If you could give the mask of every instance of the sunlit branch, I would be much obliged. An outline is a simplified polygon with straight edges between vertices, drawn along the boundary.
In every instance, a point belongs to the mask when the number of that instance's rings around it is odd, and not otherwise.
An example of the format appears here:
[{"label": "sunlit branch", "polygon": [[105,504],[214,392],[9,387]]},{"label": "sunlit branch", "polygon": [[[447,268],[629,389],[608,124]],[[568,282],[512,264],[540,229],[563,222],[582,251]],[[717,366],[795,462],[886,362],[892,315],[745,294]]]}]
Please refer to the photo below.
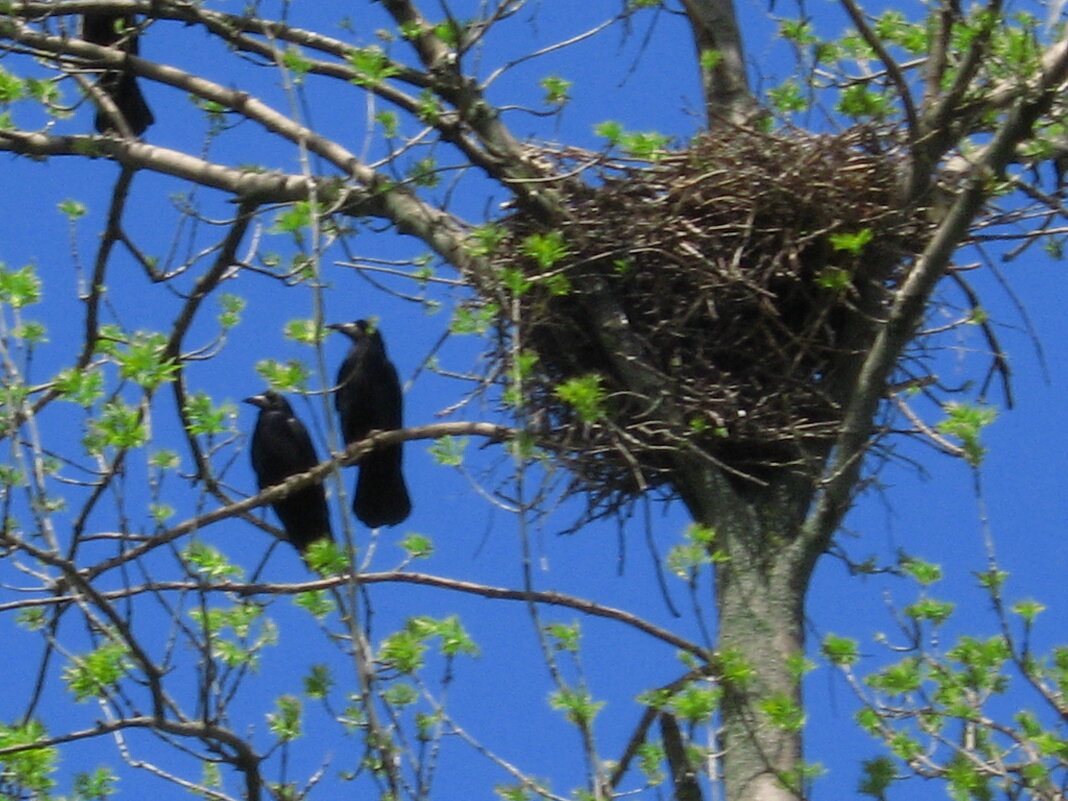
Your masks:
[{"label": "sunlit branch", "polygon": [[[590,616],[608,618],[632,627],[683,651],[705,659],[711,657],[708,649],[647,621],[627,611],[555,591],[520,590],[487,585],[428,574],[403,571],[359,573],[356,579],[360,584],[396,583],[426,586],[496,599],[522,601],[574,609]],[[98,592],[99,599],[112,601],[151,592],[171,592],[209,590],[247,595],[292,595],[343,586],[351,577],[343,575],[297,583],[249,583],[224,581],[211,584],[185,581],[154,581],[149,584]],[[26,608],[54,606],[67,603],[68,599],[56,596],[45,598],[32,598],[0,604],[0,613]]]},{"label": "sunlit branch", "polygon": [[509,428],[488,423],[466,422],[452,422],[376,433],[364,440],[349,445],[344,453],[326,460],[308,472],[300,474],[244,500],[211,511],[181,523],[116,556],[78,572],[88,581],[118,566],[136,559],[159,546],[215,523],[272,503],[297,489],[322,480],[327,475],[341,466],[350,464],[377,446],[413,440],[432,439],[448,436],[480,436],[495,441],[505,441],[515,433]]}]

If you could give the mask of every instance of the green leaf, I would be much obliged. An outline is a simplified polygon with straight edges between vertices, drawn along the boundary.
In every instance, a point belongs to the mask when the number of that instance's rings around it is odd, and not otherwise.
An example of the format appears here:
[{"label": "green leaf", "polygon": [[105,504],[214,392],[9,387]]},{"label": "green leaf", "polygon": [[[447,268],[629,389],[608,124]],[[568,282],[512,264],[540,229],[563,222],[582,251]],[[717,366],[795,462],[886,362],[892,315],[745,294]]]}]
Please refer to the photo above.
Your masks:
[{"label": "green leaf", "polygon": [[16,615],[16,624],[31,631],[40,631],[48,621],[46,610],[40,607],[33,607],[20,610]]},{"label": "green leaf", "polygon": [[313,664],[308,675],[304,677],[303,681],[305,694],[310,698],[319,699],[325,698],[335,683],[328,666],[323,664]]},{"label": "green leaf", "polygon": [[732,684],[738,687],[746,687],[757,672],[742,653],[736,649],[726,649],[719,655],[719,670],[722,681],[726,684]]},{"label": "green leaf", "polygon": [[474,307],[467,305],[460,306],[455,309],[450,324],[450,331],[457,334],[474,334],[481,335],[486,333],[496,320],[499,309],[497,305],[492,303],[486,303]]},{"label": "green leaf", "polygon": [[343,574],[351,567],[345,550],[333,541],[327,538],[320,538],[309,545],[304,555],[306,562],[311,569],[321,576],[330,576]]},{"label": "green leaf", "polygon": [[912,658],[907,658],[867,678],[867,683],[874,688],[892,695],[902,695],[916,690],[920,687],[921,681],[920,664],[918,659]]},{"label": "green leaf", "polygon": [[295,595],[292,602],[318,619],[323,619],[336,609],[336,604],[326,590],[319,589],[302,592]]},{"label": "green leaf", "polygon": [[440,725],[442,721],[442,714],[439,712],[432,713],[418,712],[415,716],[415,721],[417,729],[417,737],[419,741],[425,743],[440,738],[440,734],[436,734],[435,731],[440,732]]},{"label": "green leaf", "polygon": [[433,157],[429,156],[415,162],[409,166],[407,173],[408,179],[417,186],[429,188],[435,188],[440,182],[440,175],[436,161]]},{"label": "green leaf", "polygon": [[271,231],[275,233],[283,233],[300,234],[304,228],[310,228],[320,215],[317,206],[310,201],[296,201],[276,215]]},{"label": "green leaf", "polygon": [[574,84],[570,81],[565,79],[557,75],[551,75],[540,79],[539,84],[545,92],[544,102],[548,105],[560,107],[566,104],[570,99],[569,91]]},{"label": "green leaf", "polygon": [[437,463],[446,466],[458,466],[464,463],[464,453],[470,438],[464,437],[445,436],[438,438],[427,450],[432,455]]},{"label": "green leaf", "polygon": [[880,120],[889,116],[892,110],[892,101],[887,94],[873,90],[866,84],[861,83],[852,85],[843,90],[836,108],[839,112],[855,119],[865,119]]},{"label": "green leaf", "polygon": [[592,373],[584,376],[580,376],[569,379],[556,387],[554,393],[558,398],[573,407],[581,420],[588,423],[595,422],[604,416],[605,391],[603,387],[603,377],[597,374]]},{"label": "green leaf", "polygon": [[118,792],[115,784],[120,779],[106,767],[100,767],[91,773],[79,772],[74,775],[73,788],[75,796],[80,801],[101,801]]},{"label": "green leaf", "polygon": [[158,525],[163,525],[169,518],[173,517],[176,511],[173,507],[167,504],[158,504],[154,503],[149,505],[149,513],[154,522]]},{"label": "green leaf", "polygon": [[71,199],[67,199],[56,205],[61,213],[68,217],[72,222],[87,214],[87,207],[79,201]]},{"label": "green leaf", "polygon": [[941,566],[935,563],[927,562],[917,558],[910,557],[902,561],[900,566],[905,573],[913,578],[920,584],[925,587],[929,586],[941,580],[943,576]]},{"label": "green leaf", "polygon": [[[277,628],[271,620],[264,617],[262,607],[254,603],[244,602],[226,608],[190,609],[188,615],[203,631],[212,647],[212,654],[228,667],[249,667],[255,669],[258,665],[260,653],[264,648],[277,642]],[[225,637],[228,632],[232,632],[233,638]]]},{"label": "green leaf", "polygon": [[299,49],[291,45],[283,52],[281,61],[283,66],[292,72],[294,83],[299,84],[303,82],[304,76],[312,69],[313,64]]},{"label": "green leaf", "polygon": [[569,294],[571,290],[571,283],[567,276],[562,273],[554,273],[545,277],[542,282],[551,295],[556,296],[563,296]]},{"label": "green leaf", "polygon": [[26,93],[25,84],[20,78],[0,67],[0,104],[8,104],[13,103],[23,98]]},{"label": "green leaf", "polygon": [[379,649],[378,659],[393,669],[403,674],[413,674],[423,667],[425,654],[428,649],[426,638],[406,628],[386,637]]},{"label": "green leaf", "polygon": [[994,798],[989,785],[989,778],[979,771],[974,763],[965,754],[955,754],[945,769],[945,776],[949,783],[949,794],[958,801],[990,801]]},{"label": "green leaf", "polygon": [[529,801],[533,798],[533,794],[526,784],[519,784],[513,785],[499,784],[494,786],[494,792],[504,801]]},{"label": "green leaf", "polygon": [[806,674],[814,670],[817,666],[811,660],[807,658],[803,652],[796,652],[789,655],[786,659],[787,667],[791,675],[796,681],[800,681]]},{"label": "green leaf", "polygon": [[569,625],[560,623],[549,624],[544,627],[544,631],[553,641],[554,649],[578,654],[581,637],[581,627],[577,622]]},{"label": "green leaf", "polygon": [[187,430],[194,435],[211,435],[225,433],[228,429],[226,422],[227,418],[237,413],[232,404],[224,404],[215,408],[210,397],[202,391],[187,397],[183,411],[187,424]]},{"label": "green leaf", "polygon": [[1012,656],[1011,649],[1002,637],[995,636],[983,641],[966,635],[958,640],[956,645],[947,652],[947,657],[958,662],[966,668],[963,678],[967,685],[974,689],[987,689],[996,692],[1003,691],[1005,678],[998,671]]},{"label": "green leaf", "polygon": [[613,121],[605,121],[594,126],[594,133],[598,136],[605,138],[613,145],[618,145],[622,138],[624,130],[620,123]]},{"label": "green leaf", "polygon": [[465,30],[465,26],[455,19],[446,19],[433,26],[433,33],[444,43],[451,48],[455,48],[459,45]]},{"label": "green leaf", "polygon": [[276,708],[275,712],[267,714],[268,728],[281,742],[289,742],[301,736],[302,704],[298,697],[290,695],[284,695],[276,700]]},{"label": "green leaf", "polygon": [[307,319],[295,319],[287,322],[284,328],[284,334],[285,338],[301,344],[314,346],[322,343],[325,339],[327,331],[324,327],[316,325],[315,320]]},{"label": "green leaf", "polygon": [[1011,574],[1006,571],[993,568],[977,575],[979,585],[991,592],[998,593]]},{"label": "green leaf", "polygon": [[388,79],[401,73],[401,68],[392,63],[377,45],[354,50],[348,53],[346,59],[356,74],[351,80],[356,86],[374,87]]},{"label": "green leaf", "polygon": [[41,282],[36,273],[36,269],[31,265],[27,265],[17,270],[9,270],[0,261],[0,302],[6,303],[15,308],[21,308],[38,302],[41,297]]},{"label": "green leaf", "polygon": [[414,703],[418,700],[418,692],[416,688],[407,682],[397,682],[388,688],[383,694],[387,702],[396,707],[401,707],[408,706]]},{"label": "green leaf", "polygon": [[239,295],[234,295],[228,292],[219,296],[217,300],[219,304],[219,324],[224,329],[229,330],[241,322],[241,312],[245,311],[246,300]]},{"label": "green leaf", "polygon": [[927,54],[930,42],[927,24],[909,22],[901,11],[893,10],[884,12],[876,21],[875,30],[879,38],[886,43],[898,45],[911,55]]},{"label": "green leaf", "polygon": [[685,580],[692,580],[696,572],[702,566],[717,561],[716,552],[711,549],[716,535],[713,528],[694,523],[688,526],[684,533],[684,542],[673,546],[669,551],[666,558],[666,566],[672,573]]},{"label": "green leaf", "polygon": [[654,787],[663,783],[667,776],[660,767],[667,757],[662,744],[658,741],[654,742],[645,741],[637,750],[638,768],[646,778],[647,784]]},{"label": "green leaf", "polygon": [[24,342],[26,345],[31,346],[47,342],[47,329],[43,324],[36,321],[26,320],[11,330],[13,337]]},{"label": "green leaf", "polygon": [[874,232],[869,228],[864,228],[854,232],[845,232],[833,233],[828,237],[834,251],[845,251],[853,255],[860,255],[866,245],[870,243],[874,237]]},{"label": "green leaf", "polygon": [[927,620],[939,626],[951,617],[956,605],[951,602],[944,602],[929,598],[924,598],[907,606],[904,611],[906,615],[916,620]]},{"label": "green leaf", "polygon": [[255,366],[256,372],[269,384],[271,388],[283,392],[300,391],[306,388],[311,373],[304,364],[295,360],[288,360],[284,363],[269,359],[259,361]]},{"label": "green leaf", "polygon": [[815,276],[815,282],[819,287],[836,292],[840,292],[849,288],[852,282],[852,275],[849,270],[831,265],[823,267]]},{"label": "green leaf", "polygon": [[442,106],[440,101],[436,95],[429,89],[424,89],[419,96],[416,111],[417,117],[423,122],[429,125],[435,125],[439,122],[442,111]]},{"label": "green leaf", "polygon": [[877,736],[880,730],[882,721],[878,713],[871,706],[865,706],[859,710],[855,715],[855,719],[860,728],[870,734]]},{"label": "green leaf", "polygon": [[464,628],[458,616],[452,615],[443,619],[437,620],[427,617],[413,618],[408,625],[421,628],[426,634],[438,637],[441,641],[440,650],[446,656],[456,656],[463,655],[478,656],[478,647]]},{"label": "green leaf", "polygon": [[386,110],[377,113],[374,118],[382,127],[386,137],[393,138],[397,136],[399,131],[399,120],[397,114],[394,112]]},{"label": "green leaf", "polygon": [[710,720],[719,707],[722,696],[722,688],[704,683],[690,682],[681,690],[672,695],[666,704],[674,713],[676,717],[682,721],[695,724],[703,723]]},{"label": "green leaf", "polygon": [[565,685],[550,694],[550,707],[556,710],[563,711],[567,720],[583,728],[590,726],[596,716],[603,707],[605,702],[595,702],[584,688],[576,688]]},{"label": "green leaf", "polygon": [[1039,602],[1032,599],[1017,601],[1013,606],[1012,611],[1024,619],[1028,624],[1032,623],[1037,616],[1047,608]]},{"label": "green leaf", "polygon": [[775,693],[759,700],[757,705],[775,728],[780,728],[785,732],[800,732],[804,725],[805,717],[804,711],[795,699],[784,693]]},{"label": "green leaf", "polygon": [[507,231],[501,226],[491,222],[473,229],[469,232],[466,244],[466,248],[471,255],[481,257],[492,255],[500,244],[507,236]]},{"label": "green leaf", "polygon": [[121,376],[132,380],[146,389],[153,390],[161,384],[172,380],[179,367],[174,358],[163,358],[169,339],[161,333],[137,331],[129,338],[124,348],[120,345],[115,351],[113,357],[119,366]]},{"label": "green leaf", "polygon": [[818,41],[818,37],[813,33],[811,22],[806,19],[784,19],[779,21],[779,34],[782,38],[801,46],[808,46],[814,44]]},{"label": "green leaf", "polygon": [[70,369],[62,372],[55,379],[54,386],[64,400],[70,401],[87,408],[93,405],[103,394],[103,377],[98,371]]},{"label": "green leaf", "polygon": [[546,233],[535,233],[524,238],[520,244],[520,249],[523,254],[533,259],[543,269],[551,268],[568,256],[569,252],[562,233],[558,231],[551,231]]},{"label": "green leaf", "polygon": [[956,437],[960,440],[966,461],[973,466],[979,466],[987,450],[979,443],[982,430],[996,420],[997,410],[992,407],[951,402],[944,405],[944,410],[947,414],[947,419],[938,424],[937,429],[941,433]]},{"label": "green leaf", "polygon": [[907,762],[914,759],[923,752],[923,748],[920,743],[906,733],[897,733],[889,740],[888,745],[892,752],[902,760]]},{"label": "green leaf", "polygon": [[801,87],[793,78],[785,81],[777,87],[770,88],[767,93],[770,104],[777,112],[785,114],[793,112],[803,111],[809,107],[810,101]]},{"label": "green leaf", "polygon": [[432,540],[424,534],[408,533],[399,544],[405,551],[410,558],[429,558],[434,552],[434,546]]},{"label": "green leaf", "polygon": [[105,448],[110,447],[120,450],[127,450],[140,447],[145,444],[148,438],[148,432],[143,420],[141,410],[137,407],[125,405],[117,399],[104,405],[101,416],[90,421],[89,430],[82,441],[89,453],[101,453]]},{"label": "green leaf", "polygon": [[[13,783],[33,793],[33,798],[48,798],[48,791],[56,785],[52,777],[58,765],[59,751],[53,747],[41,747],[5,754],[0,757],[5,790]],[[31,744],[47,738],[47,732],[42,724],[34,720],[25,723],[11,726],[0,723],[0,748],[16,747]],[[13,798],[23,796],[7,796]]]},{"label": "green leaf", "polygon": [[656,132],[626,132],[619,138],[619,145],[624,152],[633,157],[655,160],[665,155],[671,137]]},{"label": "green leaf", "polygon": [[103,697],[108,689],[116,685],[133,667],[128,657],[128,649],[124,644],[116,642],[108,642],[81,657],[73,657],[74,663],[63,670],[62,674],[68,688],[79,702],[92,698]]},{"label": "green leaf", "polygon": [[699,63],[702,69],[706,71],[711,71],[717,68],[722,62],[724,58],[722,51],[710,48],[701,50],[699,57]]}]

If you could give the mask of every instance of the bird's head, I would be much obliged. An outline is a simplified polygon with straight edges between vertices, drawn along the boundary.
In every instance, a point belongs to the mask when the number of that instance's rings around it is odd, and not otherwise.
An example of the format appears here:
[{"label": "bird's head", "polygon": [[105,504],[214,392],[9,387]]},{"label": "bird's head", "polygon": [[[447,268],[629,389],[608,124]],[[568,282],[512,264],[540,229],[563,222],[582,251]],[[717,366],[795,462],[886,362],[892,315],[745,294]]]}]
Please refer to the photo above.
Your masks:
[{"label": "bird's head", "polygon": [[376,327],[374,323],[361,319],[354,322],[339,323],[331,324],[325,326],[329,329],[338,331],[343,333],[355,342],[376,332]]},{"label": "bird's head", "polygon": [[260,394],[243,399],[243,402],[253,405],[265,411],[279,411],[291,413],[291,407],[284,397],[278,393],[272,390],[268,390]]}]

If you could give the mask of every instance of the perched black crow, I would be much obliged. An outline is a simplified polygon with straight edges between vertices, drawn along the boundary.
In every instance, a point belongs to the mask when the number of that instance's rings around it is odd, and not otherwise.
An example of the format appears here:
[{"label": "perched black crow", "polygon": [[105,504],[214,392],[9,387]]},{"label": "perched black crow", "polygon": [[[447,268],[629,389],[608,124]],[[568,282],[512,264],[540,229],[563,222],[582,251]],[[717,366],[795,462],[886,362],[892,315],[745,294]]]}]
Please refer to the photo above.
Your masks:
[{"label": "perched black crow", "polygon": [[[305,472],[315,466],[319,461],[308,433],[303,424],[298,420],[286,399],[274,391],[268,391],[262,394],[246,398],[246,402],[258,407],[260,411],[251,442],[251,459],[260,490],[280,483],[291,476]],[[273,507],[284,528],[288,541],[302,553],[313,542],[319,539],[333,539],[323,484],[316,483],[302,488],[273,503]]]},{"label": "perched black crow", "polygon": [[[105,71],[99,79],[99,88],[109,96],[124,119],[132,134],[139,137],[154,121],[154,117],[143,96],[133,73],[121,69]],[[136,23],[134,14],[88,13],[83,18],[82,37],[85,41],[102,46],[119,45],[124,52],[136,55],[139,51]],[[102,108],[98,108],[95,117],[95,129],[101,133],[118,130],[115,121]]]},{"label": "perched black crow", "polygon": [[[335,405],[339,414],[343,438],[347,445],[366,438],[372,431],[402,429],[403,404],[400,384],[395,366],[388,360],[380,332],[362,319],[352,323],[333,324],[327,327],[344,333],[354,342],[338,372]],[[377,448],[361,458],[353,505],[353,509],[358,519],[371,528],[396,525],[404,521],[411,513],[411,503],[402,472],[402,454],[403,444]]]}]

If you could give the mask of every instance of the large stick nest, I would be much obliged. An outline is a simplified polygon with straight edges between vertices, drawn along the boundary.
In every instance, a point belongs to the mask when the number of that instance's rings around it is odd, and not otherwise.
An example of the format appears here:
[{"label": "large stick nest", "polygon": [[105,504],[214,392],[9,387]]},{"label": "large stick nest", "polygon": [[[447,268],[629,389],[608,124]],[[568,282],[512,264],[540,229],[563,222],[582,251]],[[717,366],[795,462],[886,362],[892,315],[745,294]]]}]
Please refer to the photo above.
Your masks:
[{"label": "large stick nest", "polygon": [[[551,228],[521,212],[501,222],[506,234],[493,253],[495,269],[479,277],[479,294],[499,314],[498,374],[520,383],[526,410],[557,451],[566,455],[574,472],[599,498],[626,498],[667,480],[679,448],[701,453],[736,476],[759,480],[773,471],[822,459],[839,422],[843,400],[835,390],[871,341],[872,324],[924,233],[918,214],[904,213],[896,202],[900,160],[873,147],[871,133],[858,129],[838,136],[776,135],[731,131],[700,138],[687,150],[639,165],[600,167],[595,181],[566,188],[569,217]],[[600,385],[602,417],[561,398],[560,385],[575,379]],[[567,255],[549,265],[534,255],[547,237],[561,242]]]}]

